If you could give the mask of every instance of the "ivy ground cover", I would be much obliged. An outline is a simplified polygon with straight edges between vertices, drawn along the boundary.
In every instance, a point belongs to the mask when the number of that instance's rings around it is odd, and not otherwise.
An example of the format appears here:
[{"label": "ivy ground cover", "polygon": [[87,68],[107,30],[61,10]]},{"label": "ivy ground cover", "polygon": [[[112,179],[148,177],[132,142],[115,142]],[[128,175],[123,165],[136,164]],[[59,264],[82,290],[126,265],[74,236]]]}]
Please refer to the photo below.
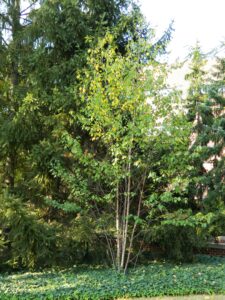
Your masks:
[{"label": "ivy ground cover", "polygon": [[94,300],[101,299],[111,299],[137,297],[150,297],[168,295],[186,295],[209,294],[225,294],[225,258],[208,258],[201,255],[194,264],[175,264],[163,262],[153,262],[144,266],[140,266],[135,269],[130,269],[127,275],[118,274],[114,270],[101,267],[76,267],[64,270],[47,270],[40,272],[28,272],[0,275],[0,299],[4,300],[7,299],[68,299],[86,299]]}]

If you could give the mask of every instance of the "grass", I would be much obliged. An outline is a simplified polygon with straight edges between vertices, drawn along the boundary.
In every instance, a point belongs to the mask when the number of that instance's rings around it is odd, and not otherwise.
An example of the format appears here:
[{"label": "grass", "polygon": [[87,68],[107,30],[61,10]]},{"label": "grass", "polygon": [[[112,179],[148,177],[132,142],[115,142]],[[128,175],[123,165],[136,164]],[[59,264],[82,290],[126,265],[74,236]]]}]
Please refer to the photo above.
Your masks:
[{"label": "grass", "polygon": [[81,299],[85,300],[110,299],[136,297],[150,297],[168,295],[176,295],[221,294],[225,295],[225,258],[209,258],[203,256],[198,258],[197,262],[193,264],[177,264],[154,262],[144,266],[140,266],[135,269],[131,269],[127,275],[118,274],[111,269],[107,269],[102,267],[88,267],[90,268],[78,267],[59,271],[53,270],[47,270],[42,272],[7,274],[0,275],[0,300],[8,299],[12,300],[21,299],[25,300],[28,299]]}]

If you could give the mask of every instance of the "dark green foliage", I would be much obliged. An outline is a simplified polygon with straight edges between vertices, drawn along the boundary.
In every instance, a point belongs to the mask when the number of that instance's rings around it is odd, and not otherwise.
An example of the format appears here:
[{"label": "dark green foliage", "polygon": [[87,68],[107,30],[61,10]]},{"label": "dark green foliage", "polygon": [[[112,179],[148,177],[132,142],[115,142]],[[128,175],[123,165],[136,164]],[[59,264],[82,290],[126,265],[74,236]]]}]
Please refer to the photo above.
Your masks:
[{"label": "dark green foliage", "polygon": [[204,244],[197,232],[196,228],[189,226],[183,226],[166,225],[162,226],[158,226],[158,228],[153,228],[151,231],[151,242],[156,243],[163,251],[163,256],[171,260],[180,261],[184,261],[188,262],[193,261],[194,257],[194,251]]},{"label": "dark green foliage", "polygon": [[42,221],[38,220],[37,213],[35,215],[35,211],[32,211],[32,205],[28,206],[30,204],[23,204],[20,199],[13,198],[13,197],[6,194],[2,194],[0,199],[1,199],[0,213],[1,237],[4,242],[4,246],[2,256],[4,259],[5,255],[8,259],[7,263],[13,267],[21,267],[32,268],[35,266],[47,266],[52,265],[53,254],[55,250],[55,229]]},{"label": "dark green foliage", "polygon": [[103,236],[99,233],[97,233],[97,229],[99,226],[98,222],[92,218],[87,214],[78,214],[76,218],[71,221],[67,227],[65,232],[61,232],[60,240],[58,237],[58,243],[57,248],[58,254],[57,259],[57,263],[62,266],[71,266],[71,265],[84,263],[87,264],[92,264],[101,263],[108,264],[110,263],[108,254],[105,246],[105,242]]},{"label": "dark green foliage", "polygon": [[44,1],[40,8],[31,14],[32,24],[28,30],[30,39],[27,41],[33,49],[33,54],[29,56],[28,61],[32,74],[32,79],[38,82],[38,88],[43,87],[44,90],[51,94],[53,88],[56,86],[65,93],[65,87],[74,82],[76,78],[75,75],[77,70],[83,67],[86,61],[86,52],[89,46],[86,40],[88,36],[97,41],[97,38],[104,35],[107,30],[114,31],[118,38],[118,42],[121,52],[125,52],[125,48],[129,40],[135,38],[140,38],[144,31],[148,32],[145,25],[138,6],[133,4],[130,0],[123,0],[119,1],[111,0],[86,1],[74,0],[76,1],[66,0],[61,1],[56,0],[52,1]]}]

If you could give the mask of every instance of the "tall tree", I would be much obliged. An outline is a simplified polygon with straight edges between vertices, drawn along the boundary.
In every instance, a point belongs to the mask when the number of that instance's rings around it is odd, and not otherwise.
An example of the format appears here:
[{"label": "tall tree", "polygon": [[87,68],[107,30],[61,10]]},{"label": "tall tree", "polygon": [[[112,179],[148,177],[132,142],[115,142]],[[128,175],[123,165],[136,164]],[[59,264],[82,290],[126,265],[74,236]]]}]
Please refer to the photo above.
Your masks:
[{"label": "tall tree", "polygon": [[209,166],[209,169],[207,171],[207,193],[205,199],[205,206],[209,209],[216,209],[221,206],[222,202],[224,205],[224,189],[225,151],[225,94],[224,96],[225,80],[224,74],[225,68],[225,63],[224,59],[218,59],[215,71],[213,72],[213,76],[208,86],[208,89],[210,113],[208,113],[208,118],[210,118],[210,126],[205,127],[205,129],[202,133],[203,138],[206,139],[208,148],[207,154],[208,156],[206,162]]},{"label": "tall tree", "polygon": [[190,144],[190,156],[194,167],[190,174],[192,178],[192,182],[189,187],[190,198],[193,198],[193,205],[204,213],[212,213],[213,217],[211,221],[211,230],[215,234],[221,231],[221,227],[224,219],[224,158],[224,94],[224,59],[218,60],[217,68],[213,75],[211,72],[206,72],[205,66],[207,62],[206,57],[202,54],[199,46],[197,46],[192,53],[191,73],[186,76],[190,81],[190,86],[188,96],[188,101],[189,105],[188,110],[189,121],[192,122],[193,126]]},{"label": "tall tree", "polygon": [[[108,33],[105,38],[99,40],[98,45],[89,50],[88,65],[82,72],[78,72],[79,90],[74,93],[81,95],[82,107],[78,115],[72,114],[75,123],[79,121],[87,135],[85,140],[79,136],[75,136],[61,128],[58,132],[58,138],[61,132],[61,141],[66,152],[66,161],[58,160],[53,160],[52,173],[61,179],[61,183],[68,192],[68,200],[74,204],[71,209],[85,210],[99,220],[99,232],[105,235],[112,261],[116,268],[125,272],[130,262],[134,257],[134,244],[137,234],[137,230],[141,226],[143,221],[142,217],[147,213],[147,207],[144,202],[149,194],[148,188],[150,173],[155,159],[160,159],[156,153],[163,140],[171,136],[173,140],[178,132],[172,129],[172,123],[178,121],[180,116],[174,112],[173,106],[176,98],[171,95],[166,94],[166,86],[165,82],[166,66],[146,57],[150,54],[151,46],[142,39],[137,42],[132,42],[127,46],[126,55],[119,54],[115,38],[112,34]],[[60,200],[49,200],[55,207],[60,207]],[[114,246],[116,240],[116,250]]]},{"label": "tall tree", "polygon": [[192,154],[193,164],[195,167],[191,174],[193,179],[192,183],[190,187],[190,197],[194,199],[195,204],[202,206],[205,189],[203,182],[205,171],[203,164],[206,158],[205,153],[205,148],[208,142],[202,139],[202,132],[209,121],[210,125],[210,118],[206,118],[210,112],[208,102],[208,97],[206,89],[206,77],[207,75],[205,69],[206,59],[201,51],[200,46],[196,44],[196,47],[192,49],[191,56],[190,73],[186,75],[186,79],[189,81],[190,85],[188,91],[187,101],[188,109],[188,118],[192,125],[192,133],[190,137],[190,151]]},{"label": "tall tree", "polygon": [[21,8],[21,1],[17,0],[13,1],[4,0],[0,2],[0,17],[1,45],[0,54],[1,63],[0,67],[1,73],[1,83],[2,87],[0,91],[1,95],[1,144],[2,148],[1,155],[3,155],[5,162],[4,167],[5,171],[4,178],[5,183],[10,189],[14,189],[17,158],[18,155],[17,150],[19,145],[19,141],[16,130],[15,117],[18,111],[25,93],[25,86],[23,80],[23,67],[21,63],[22,56],[24,51],[23,39],[23,31],[26,25],[23,18],[23,12]]}]

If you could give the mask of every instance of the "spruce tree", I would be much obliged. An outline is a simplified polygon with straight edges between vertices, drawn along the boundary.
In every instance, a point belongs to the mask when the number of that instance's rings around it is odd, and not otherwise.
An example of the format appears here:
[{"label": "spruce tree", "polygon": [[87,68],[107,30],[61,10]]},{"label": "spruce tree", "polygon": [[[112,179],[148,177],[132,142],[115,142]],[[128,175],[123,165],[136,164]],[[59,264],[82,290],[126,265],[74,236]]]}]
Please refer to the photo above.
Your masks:
[{"label": "spruce tree", "polygon": [[25,53],[25,49],[23,32],[26,26],[26,22],[24,18],[20,0],[9,1],[5,0],[0,1],[0,35],[1,39],[0,50],[0,80],[1,84],[0,95],[0,118],[1,130],[0,135],[1,157],[3,161],[3,174],[2,178],[3,184],[11,190],[15,187],[16,168],[19,157],[18,149],[20,145],[20,134],[23,130],[19,125],[16,117],[22,102],[22,100],[26,93],[26,84],[24,74],[23,75],[24,70],[22,62],[22,58]]},{"label": "spruce tree", "polygon": [[211,225],[208,232],[214,234],[222,233],[224,226],[224,172],[225,168],[224,164],[225,134],[225,113],[224,109],[225,105],[224,88],[225,84],[224,79],[224,59],[219,59],[215,70],[212,74],[206,72],[204,67],[206,63],[205,56],[201,53],[200,46],[193,50],[192,57],[191,71],[186,78],[190,80],[190,85],[187,98],[188,102],[188,114],[189,120],[192,124],[192,134],[190,138],[190,145],[189,149],[191,162],[193,169],[190,173],[191,181],[189,188],[189,196],[196,210],[201,210],[204,214],[212,213],[214,217],[210,220]]},{"label": "spruce tree", "polygon": [[213,76],[208,87],[208,91],[210,108],[210,124],[205,131],[204,136],[208,143],[208,156],[207,160],[210,164],[210,168],[207,173],[207,183],[208,189],[205,201],[208,209],[218,209],[222,203],[225,204],[225,200],[224,196],[225,192],[225,180],[224,182],[225,176],[225,75],[225,59],[218,59],[217,62],[216,69],[213,73]]},{"label": "spruce tree", "polygon": [[206,64],[206,60],[201,50],[199,45],[195,45],[197,46],[192,50],[191,55],[190,72],[186,76],[186,80],[188,80],[190,84],[189,85],[187,97],[187,116],[189,121],[192,125],[192,132],[190,138],[190,145],[189,147],[191,163],[194,167],[190,175],[192,179],[190,185],[190,191],[189,189],[190,199],[194,200],[193,202],[194,206],[199,206],[201,208],[205,190],[204,179],[206,170],[204,168],[203,164],[207,157],[206,153],[207,149],[207,140],[203,138],[203,134],[205,131],[208,125],[211,125],[211,118],[208,117],[211,112],[209,108],[208,97],[206,90],[206,72],[204,69]]}]

